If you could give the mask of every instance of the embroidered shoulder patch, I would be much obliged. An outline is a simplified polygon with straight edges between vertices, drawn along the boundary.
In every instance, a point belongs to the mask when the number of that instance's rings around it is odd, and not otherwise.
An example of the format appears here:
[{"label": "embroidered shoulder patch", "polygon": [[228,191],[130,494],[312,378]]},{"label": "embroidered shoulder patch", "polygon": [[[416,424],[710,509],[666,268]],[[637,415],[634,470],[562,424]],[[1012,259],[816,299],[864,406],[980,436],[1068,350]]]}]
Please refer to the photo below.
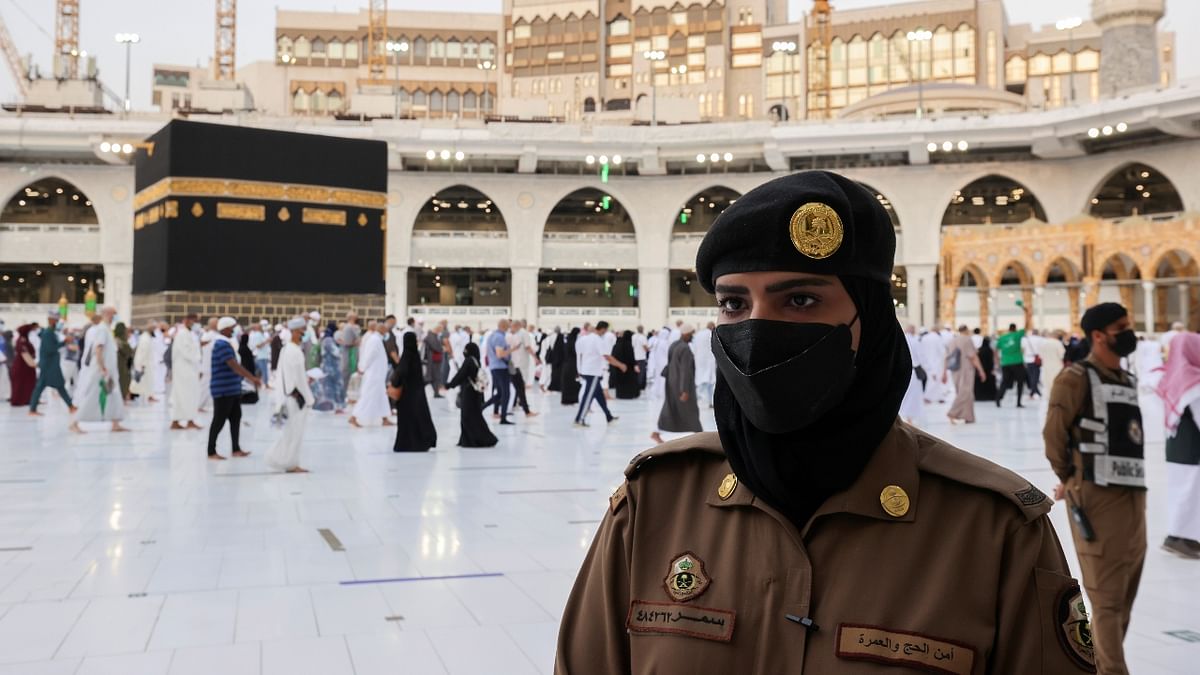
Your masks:
[{"label": "embroidered shoulder patch", "polygon": [[1039,504],[1047,499],[1047,495],[1031,484],[1024,490],[1019,491],[1013,494],[1024,506],[1033,506]]},{"label": "embroidered shoulder patch", "polygon": [[1059,627],[1060,642],[1066,652],[1077,665],[1090,672],[1095,672],[1095,658],[1091,627],[1085,604],[1078,586],[1070,586],[1061,593],[1057,607],[1056,623]]},{"label": "embroidered shoulder patch", "polygon": [[623,482],[610,496],[610,511],[615,514],[624,502],[626,497],[627,483]]},{"label": "embroidered shoulder patch", "polygon": [[706,572],[703,561],[690,550],[681,554],[671,561],[668,574],[664,580],[664,586],[669,596],[679,602],[687,602],[703,594],[707,589],[711,582]]},{"label": "embroidered shoulder patch", "polygon": [[626,623],[627,630],[637,633],[675,634],[728,643],[732,637],[736,615],[734,611],[689,605],[685,606],[671,603],[634,600],[631,604]]},{"label": "embroidered shoulder patch", "polygon": [[961,643],[911,632],[893,630],[872,626],[839,624],[836,645],[838,658],[907,666],[931,672],[953,675],[971,675],[975,656],[974,648]]}]

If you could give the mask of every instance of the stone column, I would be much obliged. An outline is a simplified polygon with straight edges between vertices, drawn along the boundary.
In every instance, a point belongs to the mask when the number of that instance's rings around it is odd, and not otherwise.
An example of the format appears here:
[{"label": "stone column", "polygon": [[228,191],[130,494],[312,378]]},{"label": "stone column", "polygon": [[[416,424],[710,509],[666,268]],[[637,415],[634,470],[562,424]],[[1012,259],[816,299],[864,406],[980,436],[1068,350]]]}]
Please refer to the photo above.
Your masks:
[{"label": "stone column", "polygon": [[938,319],[938,309],[936,303],[938,277],[936,264],[908,264],[906,268],[909,290],[916,288],[915,301],[913,293],[909,293],[910,315],[919,326],[932,328]]},{"label": "stone column", "polygon": [[940,322],[946,326],[956,327],[958,320],[956,310],[957,293],[958,287],[952,284],[947,284],[941,289],[940,308]]},{"label": "stone column", "polygon": [[534,267],[513,267],[512,271],[511,284],[511,305],[512,319],[524,319],[535,324],[539,323],[538,312],[538,299],[537,295],[538,269]]},{"label": "stone column", "polygon": [[[132,263],[104,263],[103,267],[104,273],[104,301],[100,305],[110,305],[116,308],[120,320],[132,326]],[[56,297],[51,301],[57,301]]]},{"label": "stone column", "polygon": [[1080,285],[1077,287],[1068,287],[1067,291],[1069,306],[1069,323],[1068,330],[1073,331],[1079,324],[1081,316],[1080,306],[1083,299],[1084,292],[1084,287]]},{"label": "stone column", "polygon": [[1093,306],[1098,303],[1100,288],[1099,289],[1100,279],[1097,277],[1086,277],[1083,281],[1081,288],[1082,297],[1085,309]]},{"label": "stone column", "polygon": [[987,292],[988,296],[988,301],[987,305],[989,309],[989,313],[987,323],[987,331],[993,334],[998,332],[999,328],[999,318],[998,314],[999,300],[998,296],[1000,291],[996,288],[989,288]]},{"label": "stone column", "polygon": [[1190,309],[1191,297],[1189,285],[1186,283],[1180,283],[1178,287],[1180,302],[1180,321],[1185,327],[1190,329]]},{"label": "stone column", "polygon": [[649,268],[643,267],[639,268],[638,283],[639,296],[638,302],[641,325],[649,326],[660,326],[665,325],[669,317],[669,270],[664,267],[655,267]]},{"label": "stone column", "polygon": [[385,280],[385,313],[397,315],[398,323],[403,324],[407,313],[407,306],[408,296],[407,292],[408,278],[408,265],[396,265],[388,264]]},{"label": "stone column", "polygon": [[1036,328],[1040,330],[1045,329],[1046,325],[1045,312],[1045,286],[1036,286],[1033,288],[1034,304],[1034,308],[1037,320]]},{"label": "stone column", "polygon": [[979,307],[978,326],[983,333],[990,334],[991,330],[991,304],[992,292],[986,288],[980,288],[978,291],[978,303]]},{"label": "stone column", "polygon": [[1150,281],[1144,281],[1142,284],[1144,309],[1145,315],[1144,320],[1145,326],[1144,330],[1148,333],[1153,333],[1155,330],[1155,319],[1156,313],[1155,309],[1156,301],[1155,291],[1156,285]]}]

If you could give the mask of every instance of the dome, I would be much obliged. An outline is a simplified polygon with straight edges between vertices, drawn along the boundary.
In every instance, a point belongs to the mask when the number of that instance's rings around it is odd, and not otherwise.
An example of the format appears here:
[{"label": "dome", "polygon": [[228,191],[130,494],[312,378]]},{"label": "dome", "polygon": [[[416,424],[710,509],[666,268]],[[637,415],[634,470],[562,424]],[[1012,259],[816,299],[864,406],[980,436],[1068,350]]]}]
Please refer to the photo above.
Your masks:
[{"label": "dome", "polygon": [[927,83],[921,86],[913,85],[888,90],[843,108],[838,115],[844,119],[865,119],[915,116],[919,105],[923,107],[927,116],[960,115],[973,115],[1008,112],[1018,112],[1026,110],[1026,103],[1023,97],[1006,91],[970,84],[944,83]]}]

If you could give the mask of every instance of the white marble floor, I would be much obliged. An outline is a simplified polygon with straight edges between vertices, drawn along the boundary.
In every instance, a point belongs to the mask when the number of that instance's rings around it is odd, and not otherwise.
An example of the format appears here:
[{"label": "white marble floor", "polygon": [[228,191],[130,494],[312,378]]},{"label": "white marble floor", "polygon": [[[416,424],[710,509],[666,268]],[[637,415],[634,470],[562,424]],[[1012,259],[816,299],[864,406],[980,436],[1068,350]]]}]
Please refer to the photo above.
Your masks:
[{"label": "white marble floor", "polygon": [[[499,430],[501,445],[492,449],[457,449],[457,413],[448,401],[434,401],[441,443],[431,454],[393,454],[388,429],[349,430],[343,418],[323,414],[312,419],[306,444],[308,476],[268,473],[261,457],[276,433],[266,424],[264,408],[249,408],[243,443],[255,456],[217,464],[204,460],[205,432],[166,432],[164,404],[134,408],[128,423],[135,432],[118,436],[102,430],[81,437],[66,433],[66,410],[55,400],[44,419],[29,418],[23,409],[0,408],[0,675],[200,674],[551,673],[558,618],[576,571],[627,460],[645,447],[658,410],[647,401],[614,401],[618,423],[579,431],[571,428],[571,413],[552,399],[533,396],[533,404],[545,414]],[[1164,519],[1162,446],[1151,446],[1150,552],[1127,646],[1135,675],[1196,673],[1200,641],[1200,562],[1175,559],[1159,550]],[[933,410],[929,429],[1019,472],[1047,491],[1055,481],[1041,456],[1041,410],[981,407],[979,425],[952,428]],[[1057,506],[1053,519],[1066,546],[1070,546],[1064,510]],[[328,530],[345,550],[335,551],[319,531]]]}]

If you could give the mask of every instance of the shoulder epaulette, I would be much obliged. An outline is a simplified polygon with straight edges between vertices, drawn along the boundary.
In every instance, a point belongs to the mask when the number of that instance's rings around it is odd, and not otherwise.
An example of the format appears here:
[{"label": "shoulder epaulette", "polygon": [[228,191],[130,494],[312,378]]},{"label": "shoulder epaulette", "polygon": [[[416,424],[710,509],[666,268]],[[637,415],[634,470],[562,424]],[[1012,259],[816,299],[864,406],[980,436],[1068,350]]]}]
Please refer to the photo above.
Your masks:
[{"label": "shoulder epaulette", "polygon": [[625,470],[626,479],[632,478],[644,464],[655,458],[692,452],[705,453],[724,458],[724,454],[717,432],[703,432],[673,440],[642,452],[636,456],[630,461]]},{"label": "shoulder epaulette", "polygon": [[921,471],[938,475],[957,482],[990,491],[1002,496],[1020,509],[1027,523],[1049,513],[1052,503],[1048,496],[1019,474],[983,458],[953,446],[931,435],[916,430],[918,445],[918,466]]}]

